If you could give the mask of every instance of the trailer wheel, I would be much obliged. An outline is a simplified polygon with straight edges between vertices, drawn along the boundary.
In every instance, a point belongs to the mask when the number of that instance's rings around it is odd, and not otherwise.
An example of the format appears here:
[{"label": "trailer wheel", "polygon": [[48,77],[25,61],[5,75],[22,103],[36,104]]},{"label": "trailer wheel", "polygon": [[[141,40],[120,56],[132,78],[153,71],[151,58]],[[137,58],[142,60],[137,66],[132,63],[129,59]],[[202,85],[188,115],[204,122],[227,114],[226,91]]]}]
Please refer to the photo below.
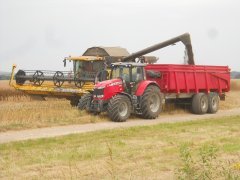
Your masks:
[{"label": "trailer wheel", "polygon": [[160,91],[158,87],[154,86],[151,86],[147,87],[142,97],[142,99],[140,105],[142,111],[142,115],[141,116],[146,119],[155,119],[160,113],[162,109],[162,99]]},{"label": "trailer wheel", "polygon": [[129,117],[131,113],[131,109],[132,107],[130,99],[127,96],[123,95],[116,95],[109,101],[107,109],[108,115],[112,121],[117,122],[125,122]]},{"label": "trailer wheel", "polygon": [[219,107],[219,97],[217,93],[210,93],[208,96],[208,111],[206,112],[213,114],[217,112]]},{"label": "trailer wheel", "polygon": [[86,93],[88,94],[83,95],[79,101],[78,106],[78,108],[81,110],[85,110],[86,109],[88,104],[90,104],[90,102],[92,98],[92,94],[90,93]]},{"label": "trailer wheel", "polygon": [[208,98],[206,94],[204,93],[197,93],[199,94],[195,94],[192,99],[192,110],[194,114],[205,114],[208,110]]}]

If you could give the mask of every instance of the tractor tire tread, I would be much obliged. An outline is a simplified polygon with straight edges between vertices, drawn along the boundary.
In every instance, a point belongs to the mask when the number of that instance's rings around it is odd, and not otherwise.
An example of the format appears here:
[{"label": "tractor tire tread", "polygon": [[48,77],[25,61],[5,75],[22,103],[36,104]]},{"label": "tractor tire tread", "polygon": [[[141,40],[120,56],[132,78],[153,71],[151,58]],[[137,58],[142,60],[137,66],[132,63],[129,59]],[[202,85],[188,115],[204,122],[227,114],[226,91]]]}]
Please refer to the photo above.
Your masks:
[{"label": "tractor tire tread", "polygon": [[[142,112],[141,117],[145,119],[155,119],[159,114],[162,110],[162,98],[161,93],[158,87],[156,86],[150,85],[152,86],[148,86],[145,91],[142,97],[142,99],[140,105]],[[158,94],[160,99],[160,105],[159,109],[157,113],[154,113],[149,110],[148,103],[147,104],[150,94],[154,93],[154,92]]]},{"label": "tractor tire tread", "polygon": [[85,110],[87,106],[88,101],[90,101],[92,97],[92,94],[90,93],[83,95],[79,101],[78,104],[78,108],[81,110]]},{"label": "tractor tire tread", "polygon": [[[111,99],[110,100],[108,104],[107,109],[108,115],[112,121],[117,122],[125,122],[130,115],[131,113],[131,109],[132,107],[130,99],[126,96],[124,95],[117,95],[115,96]],[[128,111],[127,115],[125,117],[121,117],[118,112],[118,109],[119,103],[121,100],[125,100],[127,102],[129,110]]]}]

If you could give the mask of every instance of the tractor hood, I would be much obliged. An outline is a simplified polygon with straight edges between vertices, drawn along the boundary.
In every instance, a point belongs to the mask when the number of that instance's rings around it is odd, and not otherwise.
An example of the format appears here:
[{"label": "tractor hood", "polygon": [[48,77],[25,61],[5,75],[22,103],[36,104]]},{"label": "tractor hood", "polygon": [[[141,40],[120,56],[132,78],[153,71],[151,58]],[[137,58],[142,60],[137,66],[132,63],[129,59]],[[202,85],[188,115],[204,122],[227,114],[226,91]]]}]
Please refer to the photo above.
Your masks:
[{"label": "tractor hood", "polygon": [[100,82],[98,82],[95,86],[96,89],[101,89],[112,86],[118,85],[122,85],[123,82],[122,81],[120,78],[116,78],[118,79],[113,79]]}]

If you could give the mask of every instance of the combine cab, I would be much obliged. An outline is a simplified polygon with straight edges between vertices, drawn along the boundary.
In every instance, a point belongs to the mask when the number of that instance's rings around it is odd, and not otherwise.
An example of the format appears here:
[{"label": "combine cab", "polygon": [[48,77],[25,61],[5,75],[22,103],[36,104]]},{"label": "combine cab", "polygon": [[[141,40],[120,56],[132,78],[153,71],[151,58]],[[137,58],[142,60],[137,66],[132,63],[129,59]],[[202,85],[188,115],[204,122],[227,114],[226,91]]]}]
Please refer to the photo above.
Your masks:
[{"label": "combine cab", "polygon": [[81,96],[92,91],[95,83],[96,79],[101,80],[106,79],[106,73],[99,73],[106,71],[107,65],[108,64],[126,56],[129,54],[126,49],[118,47],[92,47],[87,50],[82,56],[76,57],[68,57],[64,59],[64,66],[66,66],[66,61],[73,62],[73,71],[57,71],[35,70],[20,70],[15,74],[15,78],[16,82],[13,82],[14,76],[14,71],[17,66],[13,66],[12,75],[10,82],[10,85],[16,89],[24,92],[31,95],[38,95],[43,97],[48,96],[52,96],[60,98],[66,98],[70,100],[72,106],[76,106]]}]

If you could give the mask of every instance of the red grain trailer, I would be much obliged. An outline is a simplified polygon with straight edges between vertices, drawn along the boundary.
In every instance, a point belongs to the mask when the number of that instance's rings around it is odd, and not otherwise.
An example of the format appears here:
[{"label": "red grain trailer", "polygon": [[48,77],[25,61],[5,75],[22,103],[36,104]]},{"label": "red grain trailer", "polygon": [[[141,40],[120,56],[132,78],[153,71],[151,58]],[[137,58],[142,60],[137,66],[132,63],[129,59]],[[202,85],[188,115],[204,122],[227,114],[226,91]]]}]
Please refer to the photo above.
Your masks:
[{"label": "red grain trailer", "polygon": [[187,65],[165,64],[150,64],[145,67],[145,70],[148,72],[151,71],[156,74],[160,74],[158,78],[150,75],[152,73],[147,73],[147,79],[149,80],[156,81],[160,88],[163,93],[167,95],[171,95],[175,94],[179,97],[182,94],[189,94],[190,97],[193,94],[200,93],[200,92],[204,93],[208,93],[213,92],[218,93],[222,98],[226,94],[224,93],[230,91],[230,70],[228,66],[216,66],[194,65]]},{"label": "red grain trailer", "polygon": [[165,64],[150,64],[145,67],[148,80],[155,81],[159,86],[161,91],[164,95],[164,100],[173,99],[186,99],[190,100],[192,108],[193,113],[198,114],[211,113],[215,113],[218,111],[219,101],[219,97],[221,100],[225,100],[225,93],[230,90],[230,70],[228,66],[218,66],[196,65],[187,65]]}]

